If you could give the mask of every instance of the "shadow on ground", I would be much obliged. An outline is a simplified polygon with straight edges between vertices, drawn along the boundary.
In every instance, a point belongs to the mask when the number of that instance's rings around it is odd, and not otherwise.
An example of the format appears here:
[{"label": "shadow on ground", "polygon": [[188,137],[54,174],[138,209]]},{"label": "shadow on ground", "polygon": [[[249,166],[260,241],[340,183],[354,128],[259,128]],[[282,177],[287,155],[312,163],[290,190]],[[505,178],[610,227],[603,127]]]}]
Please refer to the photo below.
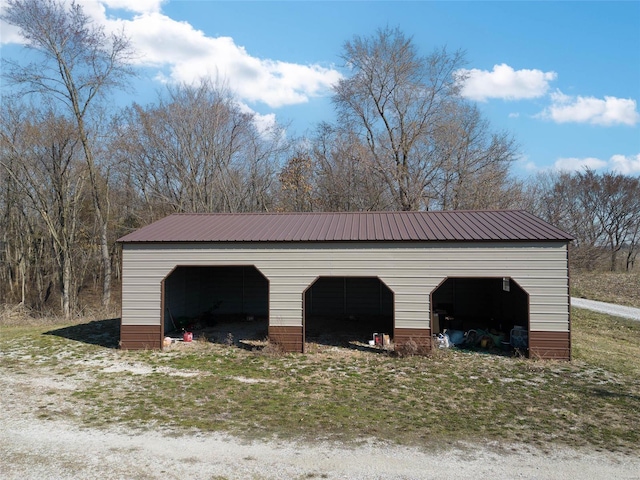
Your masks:
[{"label": "shadow on ground", "polygon": [[[200,324],[193,325],[188,330],[192,333],[194,341],[204,341],[222,345],[233,346],[250,351],[261,351],[268,345],[268,319],[256,319],[254,320],[223,320],[204,326]],[[331,331],[328,326],[325,332],[314,332],[307,335],[305,341],[313,351],[326,348],[337,347],[376,353],[389,353],[383,348],[369,346],[367,336],[370,332],[348,331]],[[178,343],[183,341],[183,332],[173,331],[165,334]]]},{"label": "shadow on ground", "polygon": [[593,388],[592,392],[594,396],[605,399],[615,399],[619,398],[636,400],[640,400],[640,397],[626,392],[621,392],[613,391],[603,388]]},{"label": "shadow on ground", "polygon": [[[198,323],[187,328],[193,335],[193,340],[199,340],[222,345],[233,346],[247,350],[259,350],[264,347],[268,333],[268,323],[266,319],[259,319],[250,321],[240,320],[226,320],[214,322],[210,322],[205,325]],[[175,330],[164,335],[171,338],[176,342],[180,342],[183,338],[183,333]]]},{"label": "shadow on ground", "polygon": [[98,320],[57,329],[43,333],[46,335],[52,335],[89,344],[115,349],[119,347],[120,331],[120,318],[114,318],[112,319]]}]

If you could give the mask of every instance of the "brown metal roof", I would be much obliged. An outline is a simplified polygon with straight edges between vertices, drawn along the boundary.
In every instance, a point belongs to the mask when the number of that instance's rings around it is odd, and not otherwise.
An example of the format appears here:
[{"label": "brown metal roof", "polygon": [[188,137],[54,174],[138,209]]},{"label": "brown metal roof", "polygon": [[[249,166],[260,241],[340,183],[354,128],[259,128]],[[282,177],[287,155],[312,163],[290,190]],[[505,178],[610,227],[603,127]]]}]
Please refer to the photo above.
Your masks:
[{"label": "brown metal roof", "polygon": [[173,214],[118,239],[120,243],[143,242],[296,242],[325,241],[571,241],[571,235],[524,211],[516,210],[481,211],[379,212],[319,213],[253,213],[231,214]]}]

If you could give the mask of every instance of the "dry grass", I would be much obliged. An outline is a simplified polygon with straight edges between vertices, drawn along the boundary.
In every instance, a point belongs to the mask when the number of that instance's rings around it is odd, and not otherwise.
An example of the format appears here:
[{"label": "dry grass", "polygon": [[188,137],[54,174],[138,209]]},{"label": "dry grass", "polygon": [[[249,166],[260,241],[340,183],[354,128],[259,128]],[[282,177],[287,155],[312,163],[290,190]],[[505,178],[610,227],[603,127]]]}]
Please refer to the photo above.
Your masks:
[{"label": "dry grass", "polygon": [[640,308],[640,273],[585,272],[576,271],[571,274],[571,290],[572,296],[594,300],[607,302]]},{"label": "dry grass", "polygon": [[116,318],[119,314],[119,306],[113,306],[106,309],[101,307],[91,308],[87,308],[80,314],[74,315],[71,319],[66,319],[62,316],[58,315],[44,315],[34,311],[25,306],[20,304],[16,305],[0,304],[0,327],[8,327],[41,326],[72,325],[86,323],[87,321],[98,320],[106,318]]},{"label": "dry grass", "polygon": [[626,319],[612,319],[607,316],[584,310],[575,310],[573,316],[573,333],[572,338],[574,363],[584,361],[605,369],[609,372],[617,374],[622,374],[631,378],[640,379],[640,361],[636,361],[640,356],[640,322]]}]

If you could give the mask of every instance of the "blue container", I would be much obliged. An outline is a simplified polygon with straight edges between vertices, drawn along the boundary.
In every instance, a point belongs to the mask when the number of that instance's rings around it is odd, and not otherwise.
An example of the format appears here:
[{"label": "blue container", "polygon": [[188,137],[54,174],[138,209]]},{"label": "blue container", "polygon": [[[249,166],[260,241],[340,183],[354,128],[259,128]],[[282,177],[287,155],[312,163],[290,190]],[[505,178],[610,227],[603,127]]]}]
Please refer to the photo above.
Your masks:
[{"label": "blue container", "polygon": [[522,327],[516,326],[511,330],[510,335],[510,343],[513,348],[528,348],[528,334],[527,330]]}]

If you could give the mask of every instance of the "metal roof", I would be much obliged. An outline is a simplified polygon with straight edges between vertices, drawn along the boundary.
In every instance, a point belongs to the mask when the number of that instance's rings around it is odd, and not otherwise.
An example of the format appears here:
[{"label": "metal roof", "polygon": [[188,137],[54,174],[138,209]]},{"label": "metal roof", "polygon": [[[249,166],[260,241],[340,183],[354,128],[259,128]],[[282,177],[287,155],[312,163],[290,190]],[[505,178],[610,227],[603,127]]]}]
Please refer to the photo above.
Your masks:
[{"label": "metal roof", "polygon": [[173,214],[122,237],[117,241],[123,243],[152,242],[314,242],[337,241],[571,241],[572,236],[527,212],[519,210],[481,210],[477,211],[380,212],[306,213],[255,213]]}]

